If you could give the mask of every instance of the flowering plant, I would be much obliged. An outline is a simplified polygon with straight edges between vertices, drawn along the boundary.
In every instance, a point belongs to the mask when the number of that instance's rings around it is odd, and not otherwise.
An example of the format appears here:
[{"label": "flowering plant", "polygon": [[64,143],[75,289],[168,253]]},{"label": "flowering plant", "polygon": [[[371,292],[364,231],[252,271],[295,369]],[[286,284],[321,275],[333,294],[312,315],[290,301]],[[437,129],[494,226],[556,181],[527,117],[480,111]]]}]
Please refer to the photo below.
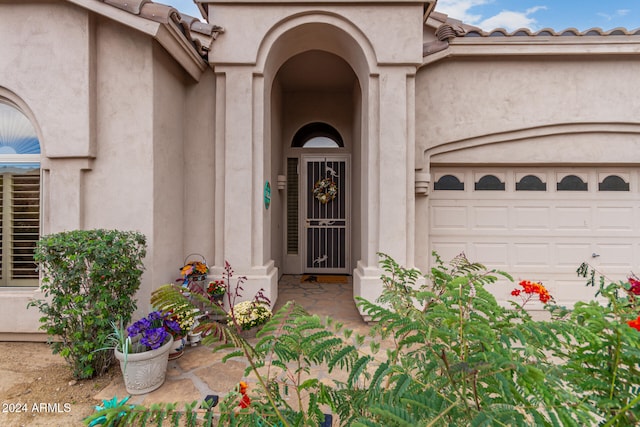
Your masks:
[{"label": "flowering plant", "polygon": [[640,331],[640,316],[636,317],[638,318],[628,321],[627,323],[630,327]]},{"label": "flowering plant", "polygon": [[178,308],[176,312],[172,310],[168,310],[168,316],[170,320],[174,322],[178,325],[178,329],[166,328],[169,333],[171,333],[174,338],[187,335],[191,331],[195,324],[195,316],[198,311],[197,309],[189,309],[188,305],[184,303],[184,305]]},{"label": "flowering plant", "polygon": [[640,296],[640,280],[637,280],[639,279],[633,277],[629,277],[628,279],[629,287],[627,290],[628,293],[638,296]]},{"label": "flowering plant", "polygon": [[188,283],[190,281],[196,281],[203,280],[209,272],[209,268],[205,262],[197,261],[188,261],[180,270],[181,274],[181,278],[184,283]]},{"label": "flowering plant", "polygon": [[208,294],[213,297],[218,297],[224,295],[226,292],[226,286],[224,280],[216,280],[214,281],[210,281],[208,285],[207,290]]},{"label": "flowering plant", "polygon": [[268,305],[265,303],[253,300],[251,301],[246,301],[236,304],[228,315],[228,319],[229,323],[232,323],[235,317],[235,320],[242,330],[248,330],[255,326],[259,326],[266,323],[271,317],[272,313]]},{"label": "flowering plant", "polygon": [[160,347],[165,343],[170,332],[176,333],[180,331],[180,327],[178,323],[170,318],[168,314],[165,314],[160,311],[152,311],[148,316],[137,321],[127,328],[127,332],[129,339],[133,339],[139,336],[139,341],[134,341],[130,347],[133,354],[156,349]]},{"label": "flowering plant", "polygon": [[[535,294],[539,295],[539,299],[543,304],[549,302],[552,298],[547,289],[539,282],[531,282],[527,280],[523,280],[518,284],[524,288],[522,290],[515,288],[511,293],[512,296],[522,296],[523,301],[523,305],[527,303],[533,296]],[[521,295],[523,291],[525,295]]]}]

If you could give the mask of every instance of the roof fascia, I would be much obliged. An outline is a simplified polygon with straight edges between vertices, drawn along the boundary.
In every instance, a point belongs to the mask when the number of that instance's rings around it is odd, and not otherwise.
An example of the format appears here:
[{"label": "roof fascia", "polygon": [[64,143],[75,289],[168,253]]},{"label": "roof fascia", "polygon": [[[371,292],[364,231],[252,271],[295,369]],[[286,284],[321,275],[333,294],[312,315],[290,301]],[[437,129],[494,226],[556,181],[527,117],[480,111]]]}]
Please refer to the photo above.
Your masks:
[{"label": "roof fascia", "polygon": [[640,38],[633,36],[580,36],[570,37],[566,36],[544,37],[521,37],[490,38],[484,37],[461,37],[450,40],[448,48],[444,50],[427,56],[423,58],[423,66],[446,58],[461,57],[494,57],[553,56],[615,56],[636,55],[640,54]]},{"label": "roof fascia", "polygon": [[176,24],[172,22],[165,24],[160,23],[134,15],[125,11],[99,1],[91,0],[66,0],[67,2],[75,4],[102,16],[113,20],[149,36],[158,41],[167,51],[189,74],[194,80],[198,81],[207,66],[207,62],[200,56],[179,29]]}]

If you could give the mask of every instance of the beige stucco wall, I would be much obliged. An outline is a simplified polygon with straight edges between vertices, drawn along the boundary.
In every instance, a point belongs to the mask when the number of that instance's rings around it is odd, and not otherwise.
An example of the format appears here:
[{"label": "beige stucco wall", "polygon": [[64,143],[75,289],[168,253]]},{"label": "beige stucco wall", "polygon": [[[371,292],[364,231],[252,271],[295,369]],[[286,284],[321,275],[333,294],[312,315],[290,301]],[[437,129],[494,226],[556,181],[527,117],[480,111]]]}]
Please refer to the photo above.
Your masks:
[{"label": "beige stucco wall", "polygon": [[0,58],[0,73],[4,87],[14,92],[27,103],[39,119],[44,141],[43,150],[49,157],[86,156],[92,153],[92,140],[91,121],[86,120],[91,110],[91,98],[90,83],[92,70],[90,48],[93,38],[89,14],[74,6],[64,3],[48,3],[44,6],[38,3],[20,3],[0,3],[0,36],[2,51]]},{"label": "beige stucco wall", "polygon": [[[0,5],[0,84],[3,93],[12,93],[30,110],[40,137],[43,174],[42,234],[79,228],[108,228],[139,231],[147,237],[148,248],[141,288],[138,294],[138,316],[148,310],[150,292],[162,284],[176,280],[185,255],[196,251],[208,258],[214,257],[214,149],[213,145],[215,82],[212,71],[207,69],[198,84],[152,37],[122,24],[66,3]],[[36,289],[0,289],[0,339],[37,339],[39,312],[35,309],[26,310],[28,299],[42,296]]]},{"label": "beige stucco wall", "polygon": [[284,253],[285,236],[287,224],[286,219],[286,196],[287,188],[280,190],[278,188],[278,175],[287,176],[287,165],[284,156],[284,148],[287,144],[282,134],[282,88],[277,79],[273,84],[269,91],[271,95],[270,107],[265,124],[268,123],[268,127],[271,137],[268,139],[271,141],[270,162],[269,168],[271,172],[270,178],[272,199],[271,205],[270,222],[269,226],[271,239],[264,244],[271,245],[265,253],[269,253],[275,264],[280,267],[278,275],[282,275],[282,268],[284,261],[287,256]]},{"label": "beige stucco wall", "polygon": [[[254,62],[263,43],[263,37],[269,34],[272,29],[288,19],[318,13],[330,16],[339,16],[351,23],[367,37],[372,45],[377,46],[376,55],[380,63],[392,63],[413,62],[422,49],[421,43],[416,43],[415,30],[420,28],[422,17],[420,11],[422,7],[419,3],[410,4],[380,4],[372,5],[325,3],[320,6],[316,5],[270,3],[257,1],[253,4],[247,3],[247,7],[240,8],[231,2],[222,2],[218,4],[214,1],[210,7],[216,22],[224,22],[226,43],[220,44],[211,57],[214,63],[220,58],[235,63],[250,63]],[[310,40],[299,39],[300,45],[308,44]]]},{"label": "beige stucco wall", "polygon": [[[422,67],[417,76],[416,119],[417,162],[429,162],[424,153],[430,149],[429,155],[470,146],[523,139],[527,140],[544,137],[549,141],[545,147],[554,150],[553,156],[557,162],[581,162],[587,160],[604,161],[596,153],[606,150],[611,141],[604,137],[597,138],[574,135],[596,132],[626,134],[630,129],[621,125],[639,125],[640,98],[629,95],[629,89],[640,86],[640,61],[637,57],[618,55],[595,55],[568,58],[552,57],[515,57],[511,59],[488,57],[468,59],[447,59]],[[502,157],[489,148],[483,158],[477,149],[473,157],[479,162],[513,160],[513,153],[526,161],[549,161],[539,156],[542,146],[523,142],[513,146],[512,153],[504,154],[505,145],[499,147]],[[620,150],[613,153],[609,150],[610,154],[606,161],[640,161],[640,150],[630,153]],[[452,156],[442,156],[439,161],[454,162]],[[623,139],[638,141],[637,128],[635,134]],[[548,139],[551,135],[565,135],[565,138]],[[420,167],[429,167],[424,163],[420,163]]]}]

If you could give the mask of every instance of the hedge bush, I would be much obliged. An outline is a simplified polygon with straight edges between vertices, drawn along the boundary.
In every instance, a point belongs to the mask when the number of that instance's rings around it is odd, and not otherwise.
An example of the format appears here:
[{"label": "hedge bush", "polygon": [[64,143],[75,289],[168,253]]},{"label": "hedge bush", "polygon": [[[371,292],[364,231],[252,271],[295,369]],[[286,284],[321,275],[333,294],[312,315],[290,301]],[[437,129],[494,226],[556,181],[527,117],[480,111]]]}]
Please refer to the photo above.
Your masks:
[{"label": "hedge bush", "polygon": [[68,231],[44,236],[37,243],[35,258],[42,273],[42,289],[45,299],[33,301],[28,305],[37,307],[43,315],[40,319],[41,327],[50,337],[53,352],[61,354],[72,367],[74,377],[79,379],[92,377],[104,373],[112,361],[112,352],[96,351],[108,346],[108,336],[113,331],[112,322],[121,322],[128,324],[136,307],[135,293],[139,289],[141,276],[143,272],[143,259],[146,254],[146,237],[140,233],[114,230],[97,229]]}]

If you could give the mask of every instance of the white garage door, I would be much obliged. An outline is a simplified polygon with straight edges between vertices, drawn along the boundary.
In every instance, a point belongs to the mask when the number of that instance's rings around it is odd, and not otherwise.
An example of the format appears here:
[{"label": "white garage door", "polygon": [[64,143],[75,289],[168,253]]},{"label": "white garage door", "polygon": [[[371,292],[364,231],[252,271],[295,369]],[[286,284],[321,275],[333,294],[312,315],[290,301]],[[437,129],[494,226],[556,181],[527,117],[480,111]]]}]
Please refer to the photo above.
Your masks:
[{"label": "white garage door", "polygon": [[[585,280],[577,277],[576,269],[583,261],[587,261],[612,280],[624,280],[632,272],[640,273],[640,202],[638,170],[628,169],[567,169],[441,168],[432,170],[434,187],[429,196],[430,215],[430,249],[438,252],[445,262],[464,251],[469,259],[508,272],[516,282],[520,280],[542,281],[559,304],[570,305],[577,301],[591,299],[596,291],[585,286]],[[515,299],[509,295],[514,286],[504,281],[491,288],[500,301]]]}]

